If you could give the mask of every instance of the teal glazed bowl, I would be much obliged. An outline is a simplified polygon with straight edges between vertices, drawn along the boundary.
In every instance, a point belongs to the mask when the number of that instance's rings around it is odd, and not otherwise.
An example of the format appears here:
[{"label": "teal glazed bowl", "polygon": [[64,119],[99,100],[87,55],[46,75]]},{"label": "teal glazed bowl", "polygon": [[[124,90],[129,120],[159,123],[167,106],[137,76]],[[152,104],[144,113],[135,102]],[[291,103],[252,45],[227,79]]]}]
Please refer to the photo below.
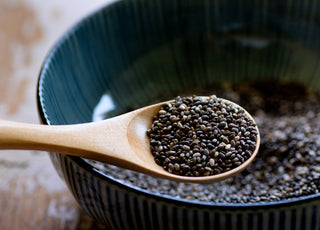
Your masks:
[{"label": "teal glazed bowl", "polygon": [[[59,125],[89,122],[96,116],[95,109],[103,95],[113,102],[109,106],[108,116],[115,116],[135,108],[178,95],[192,89],[206,87],[223,81],[232,83],[256,80],[287,80],[302,83],[320,92],[320,13],[320,2],[308,0],[303,1],[285,0],[281,1],[169,0],[119,0],[102,8],[86,17],[69,30],[55,45],[46,58],[41,69],[38,85],[38,108],[43,124]],[[108,229],[217,229],[221,230],[226,229],[320,229],[320,194],[309,195],[288,200],[256,203],[226,203],[204,202],[160,195],[117,180],[89,164],[85,159],[51,153],[49,154],[58,173],[64,180],[81,208],[99,222],[105,224]]]}]

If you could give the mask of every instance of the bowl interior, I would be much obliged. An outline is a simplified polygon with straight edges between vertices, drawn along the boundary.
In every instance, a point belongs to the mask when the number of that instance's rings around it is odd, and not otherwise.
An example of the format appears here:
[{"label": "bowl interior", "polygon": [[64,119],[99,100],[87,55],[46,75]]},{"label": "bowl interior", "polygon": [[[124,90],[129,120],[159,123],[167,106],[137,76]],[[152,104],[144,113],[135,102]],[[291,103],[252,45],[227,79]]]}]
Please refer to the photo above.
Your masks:
[{"label": "bowl interior", "polygon": [[289,10],[281,3],[237,3],[226,1],[164,1],[124,0],[111,4],[87,17],[72,28],[55,46],[45,60],[39,79],[39,105],[47,123],[53,125],[71,124],[87,122],[113,116],[158,101],[165,100],[183,94],[195,92],[200,89],[214,87],[222,82],[232,83],[250,81],[292,81],[301,83],[320,91],[319,40],[320,27],[316,22],[316,14],[308,15],[309,8],[292,2]]},{"label": "bowl interior", "polygon": [[221,1],[174,1],[120,1],[97,12],[83,20],[67,33],[53,49],[44,63],[40,78],[40,100],[47,121],[51,124],[66,124],[92,121],[93,110],[105,93],[112,103],[108,116],[116,115],[124,111],[158,100],[174,96],[195,88],[207,87],[221,81],[233,82],[253,80],[281,80],[299,81],[316,89],[320,89],[319,67],[318,63],[319,47],[318,38],[320,27],[307,17],[298,20],[293,16],[302,10],[294,5],[289,12],[279,10],[280,5],[276,3],[263,7],[258,4],[238,4]]}]

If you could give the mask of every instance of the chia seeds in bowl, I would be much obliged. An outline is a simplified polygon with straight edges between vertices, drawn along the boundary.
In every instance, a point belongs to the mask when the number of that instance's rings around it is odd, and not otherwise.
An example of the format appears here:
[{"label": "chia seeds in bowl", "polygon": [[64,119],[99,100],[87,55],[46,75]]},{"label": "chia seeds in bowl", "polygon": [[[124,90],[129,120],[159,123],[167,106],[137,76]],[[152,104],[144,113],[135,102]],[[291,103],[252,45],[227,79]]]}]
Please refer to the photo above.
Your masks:
[{"label": "chia seeds in bowl", "polygon": [[250,166],[242,172],[231,178],[211,184],[192,184],[177,182],[156,178],[143,174],[98,162],[91,162],[95,167],[118,180],[126,184],[144,189],[154,193],[179,198],[218,203],[248,203],[278,201],[318,193],[320,188],[320,124],[318,120],[320,116],[320,95],[297,84],[276,82],[264,82],[262,83],[244,83],[233,85],[226,85],[218,89],[211,89],[195,93],[202,95],[206,92],[214,93],[218,96],[231,100],[243,106],[254,118],[260,131],[261,138],[260,149],[258,154]]}]

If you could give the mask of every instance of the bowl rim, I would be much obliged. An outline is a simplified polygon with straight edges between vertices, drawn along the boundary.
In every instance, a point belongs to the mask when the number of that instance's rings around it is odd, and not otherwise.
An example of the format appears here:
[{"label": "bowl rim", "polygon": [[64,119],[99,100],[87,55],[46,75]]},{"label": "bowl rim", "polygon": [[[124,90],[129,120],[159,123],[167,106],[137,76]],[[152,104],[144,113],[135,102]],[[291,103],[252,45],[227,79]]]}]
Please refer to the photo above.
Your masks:
[{"label": "bowl rim", "polygon": [[[291,198],[278,201],[272,201],[248,203],[221,202],[203,201],[192,199],[181,198],[149,191],[140,187],[128,184],[105,173],[96,168],[85,160],[83,158],[66,155],[65,156],[80,168],[89,173],[93,176],[98,178],[122,189],[147,197],[157,200],[174,204],[186,206],[190,206],[200,208],[208,208],[235,209],[233,208],[241,209],[245,209],[249,208],[253,209],[270,208],[274,208],[288,206],[294,206],[304,204],[307,202],[312,202],[320,199],[320,192],[315,194],[308,195],[304,195],[300,197]],[[46,69],[50,64],[51,60],[55,53],[64,42],[68,40],[81,25],[98,14],[111,6],[122,3],[124,0],[113,0],[112,2],[108,3],[101,7],[84,16],[63,33],[53,45],[45,57],[40,69],[38,76],[36,97],[38,113],[41,123],[45,125],[51,125],[48,119],[43,102],[42,92],[41,88],[43,87],[45,77]]]}]

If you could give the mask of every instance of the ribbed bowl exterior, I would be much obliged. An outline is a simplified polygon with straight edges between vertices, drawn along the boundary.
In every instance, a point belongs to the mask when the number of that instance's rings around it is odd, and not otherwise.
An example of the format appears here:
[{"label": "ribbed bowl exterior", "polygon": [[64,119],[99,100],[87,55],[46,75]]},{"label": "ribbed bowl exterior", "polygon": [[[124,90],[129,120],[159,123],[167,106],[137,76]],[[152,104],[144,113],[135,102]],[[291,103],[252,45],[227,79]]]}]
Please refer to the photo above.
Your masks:
[{"label": "ribbed bowl exterior", "polygon": [[101,223],[105,224],[110,229],[146,230],[153,229],[166,230],[170,229],[175,230],[193,230],[207,229],[230,230],[250,230],[255,229],[260,230],[275,229],[282,230],[286,229],[295,230],[320,229],[320,202],[318,197],[310,197],[307,199],[295,200],[292,202],[276,202],[264,204],[237,204],[226,205],[211,203],[204,203],[177,200],[155,195],[123,186],[96,175],[90,173],[70,158],[56,153],[51,156],[56,168],[61,172],[65,180],[78,203],[87,213]]},{"label": "ribbed bowl exterior", "polygon": [[[299,1],[290,0],[270,1],[180,0],[119,0],[89,15],[74,26],[60,39],[50,52],[45,60],[40,74],[38,88],[38,104],[40,116],[44,124],[53,125],[72,124],[92,121],[93,110],[103,94],[111,95],[115,108],[108,116],[120,114],[129,108],[146,105],[155,100],[168,98],[194,88],[200,88],[224,81],[233,83],[242,81],[259,80],[287,80],[301,82],[316,90],[320,89],[319,51],[320,47],[320,2],[311,0]],[[108,229],[166,229],[178,230],[193,229],[197,230],[206,229],[230,230],[299,229],[303,230],[320,229],[320,195],[316,194],[285,201],[249,204],[224,204],[185,200],[156,194],[119,182],[89,165],[84,159],[50,153],[52,161],[59,174],[65,181],[80,207],[96,220],[106,225]]]}]

